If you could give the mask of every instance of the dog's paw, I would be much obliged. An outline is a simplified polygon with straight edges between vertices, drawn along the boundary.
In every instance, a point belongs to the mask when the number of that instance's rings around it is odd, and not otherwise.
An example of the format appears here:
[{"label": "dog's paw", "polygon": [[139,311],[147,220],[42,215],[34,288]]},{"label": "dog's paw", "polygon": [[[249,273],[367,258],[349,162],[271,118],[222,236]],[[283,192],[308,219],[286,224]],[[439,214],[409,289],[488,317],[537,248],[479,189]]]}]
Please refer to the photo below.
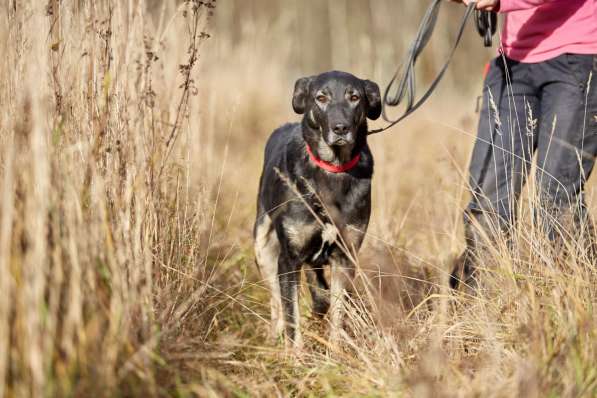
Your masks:
[{"label": "dog's paw", "polygon": [[317,299],[313,301],[312,309],[312,313],[313,317],[317,319],[321,319],[325,317],[329,310],[330,304],[329,299],[325,297],[318,297]]}]

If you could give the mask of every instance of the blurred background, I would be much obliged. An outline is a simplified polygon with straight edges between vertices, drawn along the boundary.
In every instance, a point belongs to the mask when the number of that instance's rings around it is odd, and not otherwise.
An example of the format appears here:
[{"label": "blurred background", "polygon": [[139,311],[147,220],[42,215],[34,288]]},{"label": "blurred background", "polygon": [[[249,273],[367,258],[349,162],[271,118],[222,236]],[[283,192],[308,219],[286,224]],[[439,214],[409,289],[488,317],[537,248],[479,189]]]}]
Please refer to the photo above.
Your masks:
[{"label": "blurred background", "polygon": [[[413,39],[424,14],[430,2],[407,0],[308,0],[299,2],[287,0],[229,0],[220,2],[213,23],[214,40],[210,42],[209,61],[213,61],[221,67],[254,72],[260,71],[272,77],[270,73],[277,73],[289,78],[335,69],[351,71],[355,74],[372,78],[383,84],[387,82]],[[444,85],[459,92],[470,93],[479,82],[483,65],[492,56],[492,50],[486,50],[472,23],[468,27],[459,51]],[[464,10],[464,6],[446,1],[436,31],[424,57],[419,64],[421,80],[426,81],[433,77],[444,61],[453,43]]]}]

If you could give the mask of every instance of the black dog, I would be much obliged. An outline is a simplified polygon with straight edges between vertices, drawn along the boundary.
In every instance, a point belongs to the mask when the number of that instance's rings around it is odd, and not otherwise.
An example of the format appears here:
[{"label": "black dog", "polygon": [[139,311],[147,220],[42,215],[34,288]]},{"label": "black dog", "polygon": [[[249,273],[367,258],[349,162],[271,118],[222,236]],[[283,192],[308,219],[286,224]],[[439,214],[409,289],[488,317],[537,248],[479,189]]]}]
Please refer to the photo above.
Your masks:
[{"label": "black dog", "polygon": [[[295,112],[304,116],[300,124],[287,124],[272,133],[266,146],[263,172],[260,181],[256,221],[254,231],[256,261],[272,292],[271,307],[273,335],[280,336],[286,324],[286,333],[295,346],[301,346],[299,323],[298,294],[302,264],[310,266],[308,275],[315,314],[323,316],[331,306],[331,341],[335,341],[342,316],[344,289],[354,276],[354,256],[360,247],[369,222],[371,207],[371,181],[373,173],[373,158],[367,143],[367,119],[377,119],[381,112],[381,99],[378,85],[371,81],[359,79],[348,73],[333,71],[316,76],[299,79],[296,83],[292,103]],[[323,266],[331,264],[331,293],[323,273]]]}]

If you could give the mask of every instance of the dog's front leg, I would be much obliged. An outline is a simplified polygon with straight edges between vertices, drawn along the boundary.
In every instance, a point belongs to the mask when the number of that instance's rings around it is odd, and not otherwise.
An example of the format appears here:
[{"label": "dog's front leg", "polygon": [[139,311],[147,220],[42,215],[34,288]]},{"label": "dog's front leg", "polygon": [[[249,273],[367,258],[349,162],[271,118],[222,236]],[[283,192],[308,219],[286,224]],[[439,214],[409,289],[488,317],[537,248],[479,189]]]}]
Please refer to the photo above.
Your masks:
[{"label": "dog's front leg", "polygon": [[354,268],[348,259],[342,255],[332,256],[330,263],[331,267],[330,311],[330,342],[333,347],[338,344],[344,312],[346,288],[351,284],[355,273]]},{"label": "dog's front leg", "polygon": [[279,258],[278,275],[279,279],[282,304],[286,326],[286,333],[294,348],[300,349],[302,346],[302,338],[300,330],[299,297],[299,288],[301,267],[301,263],[299,259],[293,257],[287,253],[282,253]]},{"label": "dog's front leg", "polygon": [[280,246],[277,235],[273,229],[271,219],[266,213],[257,218],[255,229],[255,240],[254,245],[257,265],[262,276],[267,283],[271,294],[270,304],[271,310],[271,337],[273,342],[276,342],[280,337],[284,338],[284,319],[281,300],[280,285],[278,275],[278,259],[280,255]]}]

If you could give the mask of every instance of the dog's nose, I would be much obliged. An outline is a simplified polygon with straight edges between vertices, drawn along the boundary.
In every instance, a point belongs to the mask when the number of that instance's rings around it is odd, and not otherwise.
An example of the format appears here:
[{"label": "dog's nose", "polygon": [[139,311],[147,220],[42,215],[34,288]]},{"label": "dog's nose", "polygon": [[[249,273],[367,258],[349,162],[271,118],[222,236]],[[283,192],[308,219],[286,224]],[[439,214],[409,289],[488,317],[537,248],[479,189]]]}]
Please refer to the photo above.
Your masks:
[{"label": "dog's nose", "polygon": [[333,129],[333,132],[340,135],[342,134],[346,134],[348,132],[348,128],[345,124],[339,123],[335,125]]}]

